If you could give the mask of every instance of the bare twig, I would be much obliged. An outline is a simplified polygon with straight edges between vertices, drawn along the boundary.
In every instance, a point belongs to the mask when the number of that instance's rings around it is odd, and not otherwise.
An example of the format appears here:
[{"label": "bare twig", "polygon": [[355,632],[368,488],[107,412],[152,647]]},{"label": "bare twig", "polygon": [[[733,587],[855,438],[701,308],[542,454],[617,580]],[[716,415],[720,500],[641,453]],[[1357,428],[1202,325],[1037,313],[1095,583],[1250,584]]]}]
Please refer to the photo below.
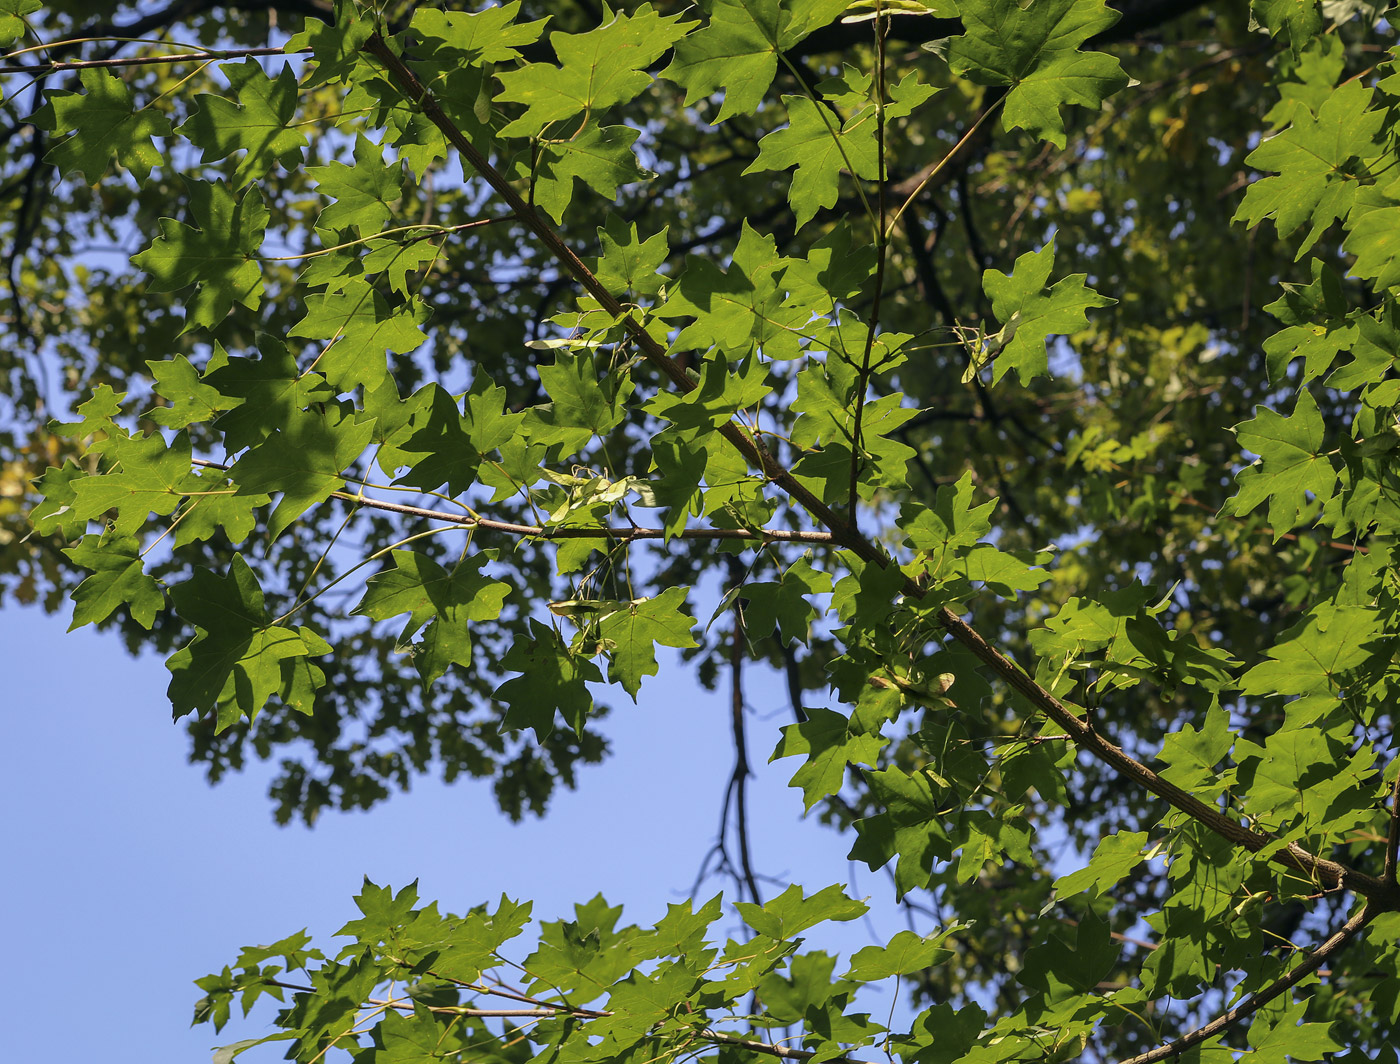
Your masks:
[{"label": "bare twig", "polygon": [[[745,635],[741,599],[736,599],[732,608],[734,618],[730,652],[731,682],[731,724],[735,758],[730,784],[735,796],[735,831],[739,846],[740,862],[739,875],[753,902],[761,905],[762,901],[753,867],[750,844],[747,802],[747,783],[752,773],[747,754],[742,673],[743,668]],[[731,579],[737,586],[743,578],[742,568],[731,554],[728,558]]]}]

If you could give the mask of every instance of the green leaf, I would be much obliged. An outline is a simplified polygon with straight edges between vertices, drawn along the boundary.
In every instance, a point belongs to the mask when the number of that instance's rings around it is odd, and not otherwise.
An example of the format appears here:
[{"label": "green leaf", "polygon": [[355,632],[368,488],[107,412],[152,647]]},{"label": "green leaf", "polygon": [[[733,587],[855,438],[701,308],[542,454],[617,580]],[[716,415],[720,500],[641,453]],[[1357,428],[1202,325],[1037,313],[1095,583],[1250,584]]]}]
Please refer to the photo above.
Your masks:
[{"label": "green leaf", "polygon": [[713,122],[717,124],[736,114],[752,114],[762,101],[777,72],[778,56],[843,12],[849,0],[790,0],[785,4],[777,0],[713,0],[707,24],[676,44],[673,61],[660,75],[686,87],[686,107],[723,88],[725,100]]},{"label": "green leaf", "polygon": [[27,31],[27,22],[26,17],[40,10],[42,6],[42,0],[0,0],[0,44],[6,44],[24,35]]},{"label": "green leaf", "polygon": [[832,885],[804,898],[804,890],[795,883],[764,905],[736,901],[735,906],[746,923],[758,933],[780,941],[794,938],[802,932],[824,921],[848,921],[857,919],[869,909],[865,903],[848,898],[840,886]]},{"label": "green leaf", "polygon": [[510,586],[480,573],[487,556],[477,553],[462,559],[450,573],[424,554],[407,551],[394,551],[391,557],[392,565],[369,579],[366,592],[354,611],[381,621],[404,612],[410,615],[399,641],[407,644],[424,624],[429,624],[414,652],[414,662],[426,687],[444,674],[450,664],[470,665],[471,656],[470,623],[493,620],[499,617],[504,599],[510,594]]},{"label": "green leaf", "polygon": [[610,658],[609,678],[621,685],[635,701],[643,677],[656,675],[658,668],[654,651],[655,644],[683,649],[697,646],[693,635],[694,619],[685,612],[686,589],[672,586],[657,596],[629,603],[626,607],[603,617],[599,623],[601,638]]},{"label": "green leaf", "polygon": [[494,696],[508,708],[501,725],[503,730],[533,728],[537,741],[543,743],[553,730],[556,710],[576,734],[581,732],[594,703],[586,683],[603,681],[603,676],[595,664],[586,657],[571,651],[553,628],[532,618],[529,638],[517,638],[501,662],[503,669],[523,673],[499,686]]},{"label": "green leaf", "polygon": [[1369,644],[1385,635],[1385,623],[1380,613],[1372,607],[1320,605],[1311,610],[1305,620],[1288,631],[1285,639],[1267,651],[1268,660],[1253,667],[1240,680],[1241,691],[1247,695],[1307,695],[1336,693],[1344,684],[1343,674],[1364,662],[1373,652]]},{"label": "green leaf", "polygon": [[345,488],[343,471],[363,454],[373,435],[373,419],[363,420],[331,406],[299,413],[247,451],[228,472],[240,494],[272,494],[280,492],[282,499],[268,521],[268,533],[275,538],[307,510]]},{"label": "green leaf", "polygon": [[[74,171],[81,172],[86,183],[96,185],[105,175],[112,160],[126,167],[137,181],[146,182],[153,168],[163,163],[163,154],[152,139],[171,135],[170,121],[162,112],[150,106],[136,108],[130,88],[116,76],[102,69],[84,69],[79,74],[85,93],[57,93],[50,97],[56,121],[56,135],[72,131],[74,135],[53,146],[46,157],[65,176]],[[0,40],[5,36],[2,16],[0,16]]]},{"label": "green leaf", "polygon": [[311,49],[314,66],[305,84],[308,90],[331,81],[348,82],[351,74],[362,59],[362,47],[374,31],[374,20],[370,12],[362,8],[358,0],[334,0],[334,17],[330,23],[309,16],[305,21],[305,28],[286,42],[285,51],[292,54],[307,48]]},{"label": "green leaf", "polygon": [[859,950],[851,957],[851,966],[845,978],[864,982],[868,982],[927,969],[952,957],[953,951],[941,946],[943,936],[925,937],[908,930],[899,931],[885,946],[870,945]]},{"label": "green leaf", "polygon": [[100,520],[109,511],[116,510],[111,527],[120,535],[131,535],[144,525],[150,514],[167,515],[173,512],[187,494],[200,488],[201,484],[191,471],[190,442],[184,433],[178,433],[169,446],[159,434],[118,441],[111,452],[116,464],[114,471],[85,478],[74,484],[76,514],[88,520]]},{"label": "green leaf", "polygon": [[632,146],[640,134],[638,130],[625,126],[591,126],[570,141],[546,143],[540,149],[535,175],[535,202],[561,223],[572,200],[575,181],[581,181],[607,200],[615,200],[620,185],[645,179],[651,176],[638,165]]},{"label": "green leaf", "polygon": [[1096,848],[1088,866],[1077,871],[1061,877],[1055,881],[1054,888],[1059,898],[1067,898],[1091,887],[1097,895],[1101,895],[1121,881],[1145,859],[1144,848],[1148,837],[1146,832],[1134,832],[1120,831],[1103,838]]},{"label": "green leaf", "polygon": [[[168,693],[176,716],[219,708],[218,725],[220,731],[241,716],[252,720],[274,694],[292,695],[297,689],[297,672],[283,668],[309,656],[330,653],[330,645],[305,626],[295,630],[271,623],[264,608],[262,592],[256,577],[240,555],[234,555],[232,566],[224,577],[197,566],[188,580],[172,588],[171,598],[180,616],[200,630],[193,641],[166,661],[172,677]],[[312,687],[324,682],[320,670],[306,663]],[[294,708],[310,713],[309,701],[301,704],[283,697]]]},{"label": "green leaf", "polygon": [[1312,39],[1322,26],[1322,17],[1316,0],[1250,0],[1250,29],[1263,27],[1273,36],[1285,36],[1294,54],[1298,55],[1304,43]]},{"label": "green leaf", "polygon": [[757,348],[770,358],[794,358],[800,353],[797,329],[809,323],[814,308],[786,306],[777,275],[791,261],[778,254],[774,237],[761,235],[745,221],[729,270],[721,271],[708,257],[688,256],[685,270],[658,315],[664,318],[692,317],[696,320],[680,332],[672,345],[677,349],[717,347],[728,356],[735,359]]},{"label": "green leaf", "polygon": [[332,399],[335,394],[320,374],[299,369],[294,357],[282,341],[267,334],[259,334],[257,342],[262,357],[255,359],[240,357],[228,358],[221,364],[207,369],[203,380],[227,400],[240,400],[218,419],[216,426],[224,435],[225,449],[235,453],[261,441],[275,429],[290,423],[306,407]]},{"label": "green leaf", "polygon": [[668,257],[667,230],[663,229],[645,240],[640,240],[636,222],[625,223],[617,215],[609,213],[604,226],[597,230],[602,253],[594,266],[594,273],[608,290],[618,294],[625,293],[641,297],[656,297],[667,279],[658,272]]},{"label": "green leaf", "polygon": [[165,428],[180,429],[195,424],[214,420],[218,415],[239,405],[243,399],[228,397],[200,378],[198,372],[185,356],[179,355],[168,361],[148,361],[147,365],[155,382],[155,393],[172,403],[169,407],[157,406],[144,416]]},{"label": "green leaf", "polygon": [[1239,491],[1226,505],[1226,512],[1241,516],[1247,515],[1265,501],[1269,502],[1268,516],[1276,542],[1298,524],[1312,496],[1312,505],[1324,504],[1332,495],[1337,483],[1337,475],[1330,457],[1322,452],[1324,428],[1318,406],[1305,388],[1299,393],[1293,415],[1286,417],[1260,406],[1255,418],[1236,427],[1235,432],[1241,446],[1259,455],[1259,459],[1237,476]]},{"label": "green leaf", "polygon": [[147,249],[132,257],[132,262],[151,275],[151,289],[156,292],[173,292],[194,285],[197,289],[186,305],[185,332],[198,326],[214,326],[223,320],[235,302],[256,311],[263,289],[262,272],[256,256],[271,218],[258,188],[250,189],[236,201],[229,184],[187,181],[190,208],[196,227],[168,218],[159,219],[161,234]]},{"label": "green leaf", "polygon": [[240,152],[247,153],[235,164],[232,177],[235,188],[264,176],[277,163],[292,171],[300,162],[308,141],[302,130],[294,126],[298,93],[297,80],[290,65],[284,65],[276,78],[267,77],[257,59],[249,57],[240,64],[226,63],[220,68],[239,102],[206,93],[195,97],[199,108],[176,130],[203,150],[202,160],[207,164]]},{"label": "green leaf", "polygon": [[646,69],[686,33],[693,24],[678,24],[681,14],[662,17],[646,2],[631,15],[617,13],[606,24],[584,33],[551,33],[550,43],[561,64],[559,68],[535,62],[499,75],[503,88],[496,99],[526,105],[524,113],[501,130],[503,136],[536,136],[553,124],[630,101],[653,82]]},{"label": "green leaf", "polygon": [[1347,169],[1350,162],[1370,153],[1386,119],[1384,110],[1368,111],[1373,91],[1357,79],[1340,85],[1321,106],[1316,118],[1304,111],[1295,112],[1292,126],[1262,143],[1245,160],[1251,167],[1278,172],[1278,176],[1265,177],[1251,184],[1234,217],[1252,225],[1272,217],[1280,235],[1287,235],[1306,223],[1312,227],[1298,250],[1299,257],[1311,247],[1334,221],[1347,215],[1355,201],[1360,186],[1355,168]]},{"label": "green leaf", "polygon": [[1356,256],[1350,271],[1353,276],[1371,281],[1377,289],[1392,288],[1400,283],[1400,239],[1397,235],[1397,228],[1400,224],[1400,206],[1385,206],[1360,213],[1354,207],[1348,221],[1350,230],[1345,243],[1346,250]]},{"label": "green leaf", "polygon": [[338,391],[345,392],[360,386],[375,388],[387,373],[386,352],[406,354],[420,347],[428,339],[420,326],[426,322],[430,309],[416,298],[393,307],[382,293],[365,281],[357,280],[336,291],[306,297],[306,315],[288,332],[289,336],[331,341],[314,365]]},{"label": "green leaf", "polygon": [[802,789],[805,809],[809,810],[821,800],[840,791],[844,784],[848,764],[875,765],[881,750],[890,742],[879,734],[864,734],[854,730],[854,722],[842,714],[826,708],[806,708],[807,720],[783,727],[781,738],[769,761],[791,756],[804,756],[806,760],[792,777],[788,785]]},{"label": "green leaf", "polygon": [[333,231],[354,229],[362,236],[369,236],[379,231],[392,215],[392,204],[401,197],[402,166],[385,164],[382,148],[360,133],[356,135],[353,165],[335,161],[321,167],[308,167],[306,173],[316,181],[318,193],[335,201],[321,210],[316,223],[317,229]]},{"label": "green leaf", "polygon": [[70,631],[88,624],[105,620],[120,606],[128,606],[132,617],[144,628],[150,630],[156,616],[165,606],[164,594],[158,582],[144,571],[140,541],[132,536],[108,533],[101,536],[87,535],[78,544],[63,551],[76,564],[94,571],[73,592],[74,608]]},{"label": "green leaf", "polygon": [[448,52],[454,62],[462,66],[507,62],[520,58],[519,48],[534,43],[539,37],[549,17],[528,23],[515,23],[521,7],[519,0],[483,9],[476,13],[418,8],[413,12],[411,26],[437,58]]},{"label": "green leaf", "polygon": [[1000,0],[959,0],[958,7],[966,32],[948,43],[947,59],[952,72],[982,85],[1004,86],[1009,89],[1001,118],[1005,129],[1020,128],[1063,149],[1066,141],[1061,108],[1071,104],[1098,110],[1105,98],[1130,84],[1117,59],[1102,53],[1078,51],[1083,42],[1113,25],[1120,16],[1099,0],[1039,0],[1035,3],[1008,5]]},{"label": "green leaf", "polygon": [[836,204],[840,174],[844,171],[860,179],[869,180],[878,176],[874,107],[868,107],[842,123],[837,122],[808,97],[787,95],[782,100],[788,111],[789,125],[767,135],[759,142],[759,154],[743,174],[797,167],[789,192],[789,200],[795,213],[797,229],[801,229],[821,209]]},{"label": "green leaf", "polygon": [[983,273],[983,288],[992,301],[994,314],[1005,325],[996,344],[990,345],[987,354],[996,357],[993,382],[999,381],[1008,370],[1015,369],[1023,385],[1049,372],[1045,340],[1053,334],[1070,334],[1087,326],[1086,309],[1113,305],[1116,301],[1085,287],[1086,274],[1068,275],[1047,288],[1054,261],[1055,249],[1053,240],[1037,252],[1028,252],[1018,257],[1011,276],[990,268]]}]

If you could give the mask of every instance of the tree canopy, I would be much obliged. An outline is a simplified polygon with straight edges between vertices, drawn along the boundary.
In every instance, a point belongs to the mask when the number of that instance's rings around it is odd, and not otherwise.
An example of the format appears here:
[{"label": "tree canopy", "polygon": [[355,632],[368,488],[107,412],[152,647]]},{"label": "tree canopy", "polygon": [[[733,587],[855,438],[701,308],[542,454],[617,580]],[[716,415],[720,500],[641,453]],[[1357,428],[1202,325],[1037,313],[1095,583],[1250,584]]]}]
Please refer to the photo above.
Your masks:
[{"label": "tree canopy", "polygon": [[[885,871],[915,928],[838,960],[803,945],[803,932],[865,911],[839,887],[794,884],[765,900],[746,847],[720,850],[736,909],[698,897],[643,928],[597,897],[566,921],[531,924],[527,899],[446,915],[407,888],[366,884],[342,948],[293,938],[250,949],[205,980],[197,1017],[221,1029],[235,1008],[267,1010],[290,1057],[633,1064],[680,1058],[947,1061],[1395,1059],[1400,1005],[1400,767],[1392,737],[1397,676],[1400,210],[1397,55],[1383,0],[1269,0],[1219,5],[1141,0],[731,0],[473,5],[357,0],[177,0],[169,5],[0,0],[4,79],[0,230],[6,266],[0,577],[13,600],[60,608],[168,657],[170,704],[212,780],[256,757],[281,762],[271,797],[279,820],[372,805],[423,772],[492,778],[502,810],[533,815],[607,752],[596,721],[646,711],[660,655],[680,650],[703,685],[731,684],[736,765],[723,796],[742,843],[749,739],[793,767],[794,805],[850,835],[852,859]],[[792,723],[751,736],[742,677],[778,669],[790,694]],[[894,978],[921,1011],[894,1031],[866,1013],[863,986]],[[747,929],[726,942],[713,925],[734,910]]]}]

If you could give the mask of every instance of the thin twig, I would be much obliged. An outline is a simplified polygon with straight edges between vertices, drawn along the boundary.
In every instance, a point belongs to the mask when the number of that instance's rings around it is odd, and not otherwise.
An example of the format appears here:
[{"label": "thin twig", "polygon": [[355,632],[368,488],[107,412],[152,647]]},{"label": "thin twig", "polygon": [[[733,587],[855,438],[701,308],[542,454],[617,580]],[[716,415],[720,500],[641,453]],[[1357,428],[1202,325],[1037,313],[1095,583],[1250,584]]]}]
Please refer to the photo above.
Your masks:
[{"label": "thin twig", "polygon": [[29,74],[36,75],[66,71],[152,65],[243,58],[247,57],[292,55],[311,52],[310,47],[290,53],[279,47],[258,47],[245,49],[217,50],[138,57],[124,57],[96,60],[62,61],[0,66],[0,74]]},{"label": "thin twig", "polygon": [[[389,502],[350,492],[336,491],[331,496],[364,507],[458,525],[468,529],[478,529],[506,534],[550,540],[577,539],[646,540],[673,538],[695,540],[732,540],[774,542],[831,543],[834,538],[830,532],[781,529],[757,529],[691,528],[672,533],[664,529],[633,526],[575,526],[564,527],[529,525],[443,512],[427,508]],[[231,468],[226,464],[202,459],[191,459],[193,465],[223,470]]]},{"label": "thin twig", "polygon": [[1397,854],[1400,854],[1400,774],[1398,774],[1392,791],[1392,806],[1389,824],[1383,878],[1387,883],[1395,884],[1397,879]]},{"label": "thin twig", "polygon": [[[747,803],[747,782],[752,773],[748,759],[744,713],[744,701],[742,675],[745,637],[742,600],[736,597],[732,609],[734,619],[730,653],[731,681],[731,725],[735,756],[735,761],[730,785],[734,790],[736,818],[735,830],[739,846],[741,879],[754,903],[761,905],[762,901],[753,867],[750,843]],[[742,568],[734,555],[728,557],[731,579],[737,586],[743,578]]]}]

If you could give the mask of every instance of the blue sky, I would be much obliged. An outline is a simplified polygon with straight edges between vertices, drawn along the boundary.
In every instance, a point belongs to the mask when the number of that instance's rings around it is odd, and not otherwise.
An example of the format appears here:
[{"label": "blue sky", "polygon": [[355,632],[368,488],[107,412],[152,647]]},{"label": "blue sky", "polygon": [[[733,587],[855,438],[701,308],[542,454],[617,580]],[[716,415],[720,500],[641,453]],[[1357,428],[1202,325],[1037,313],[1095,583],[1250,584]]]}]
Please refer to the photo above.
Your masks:
[{"label": "blue sky", "polygon": [[[98,1046],[104,1064],[206,1061],[213,1046],[270,1032],[265,1012],[216,1036],[211,1027],[189,1028],[197,977],[230,963],[242,946],[275,940],[305,926],[323,941],[354,913],[352,899],[365,875],[396,887],[418,878],[421,896],[455,912],[502,895],[535,899],[535,916],[553,919],[600,890],[633,923],[659,919],[667,903],[685,898],[717,830],[721,791],[731,767],[727,691],[708,693],[674,660],[643,685],[638,707],[620,700],[608,725],[615,752],[602,766],[584,769],[578,791],[560,794],[546,819],[513,824],[496,812],[488,783],[464,780],[449,787],[427,778],[368,813],[325,814],[314,829],[275,826],[264,792],[270,773],[260,765],[213,788],[185,758],[185,736],[169,717],[164,663],[153,657],[131,658],[117,638],[87,629],[65,634],[68,618],[12,606],[0,611],[0,634],[9,664],[9,731],[0,747],[0,793],[8,811],[0,907],[12,916],[1,992],[26,1022],[9,1026],[6,1055],[15,1060],[93,1059]],[[792,720],[781,687],[756,669],[749,669],[750,754],[759,777],[751,788],[758,870],[814,889],[849,879],[848,840],[801,816],[801,794],[785,785],[798,762],[766,764],[781,725]],[[846,953],[903,928],[884,877],[858,868],[854,896],[872,896],[870,918],[812,933],[811,943]],[[274,1044],[239,1061],[279,1060],[282,1051]],[[729,885],[712,879],[701,892],[704,898]]]}]

